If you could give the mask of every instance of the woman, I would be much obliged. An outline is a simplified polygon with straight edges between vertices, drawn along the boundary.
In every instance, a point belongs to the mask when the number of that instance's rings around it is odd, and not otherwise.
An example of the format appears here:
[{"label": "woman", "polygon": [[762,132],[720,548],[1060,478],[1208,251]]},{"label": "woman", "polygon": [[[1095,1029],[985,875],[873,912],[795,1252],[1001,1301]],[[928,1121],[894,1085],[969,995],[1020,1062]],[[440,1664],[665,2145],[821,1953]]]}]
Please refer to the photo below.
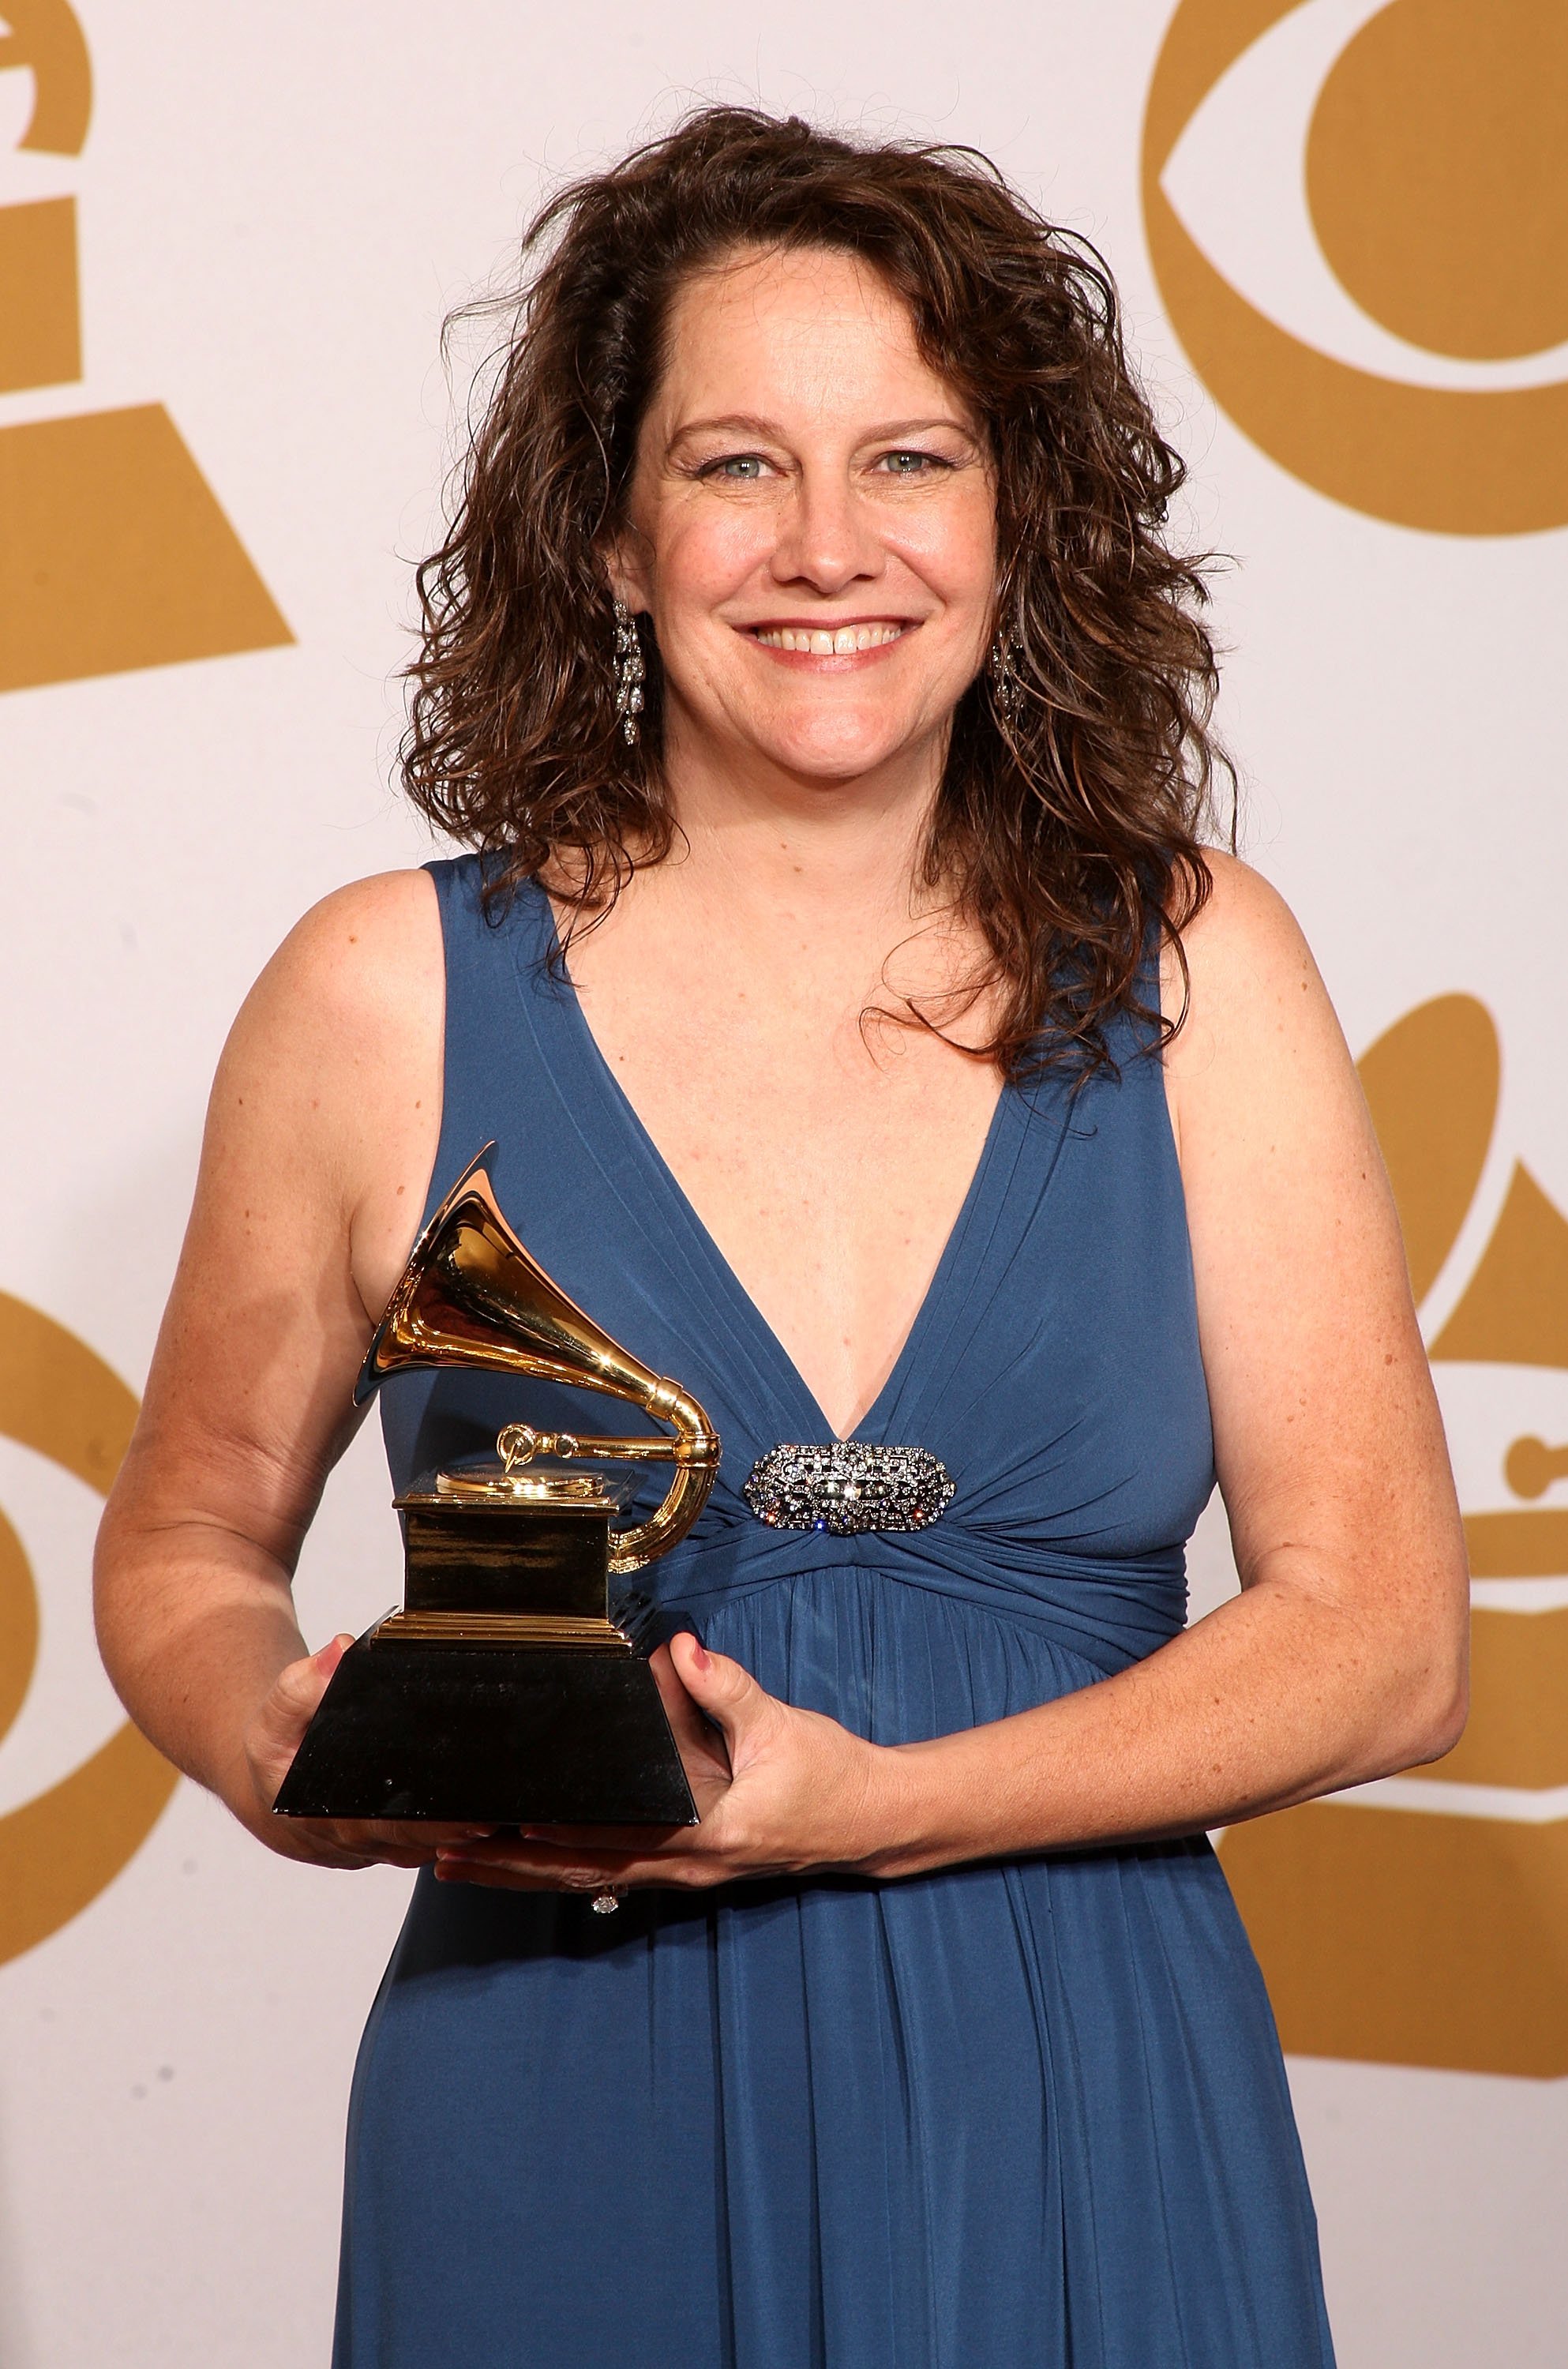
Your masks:
[{"label": "woman", "polygon": [[[1304,2369],[1331,2361],[1306,2185],[1267,2002],[1205,1830],[1441,1754],[1462,1722],[1464,1591],[1459,1526],[1390,1197],[1351,1067],[1309,954],[1278,898],[1238,863],[1204,851],[1213,666],[1194,572],[1160,534],[1180,472],[1127,369],[1104,273],[968,154],[855,145],[746,111],[716,109],[556,200],[533,235],[553,237],[498,374],[450,541],[426,569],[408,787],[475,853],[341,891],[301,923],[248,1000],[220,1069],[191,1230],[136,1440],[105,1524],[99,1603],[109,1666],[145,1732],[274,1848],[330,1865],[425,1864],[361,2058],[350,2133],[338,2363],[738,2364],[739,2369]],[[349,1430],[352,1378],[420,1220],[489,1137],[500,1200],[534,1255],[609,1331],[703,1400],[725,1441],[721,1481],[696,1530],[649,1577],[689,1624],[658,1660],[703,1817],[671,1836],[285,1825],[269,1803],[345,1641],[305,1654],[287,1583],[320,1488]],[[940,1458],[955,1494],[930,1528],[848,1536],[759,1521],[743,1484],[768,1448],[853,1437]],[[482,1447],[509,1415],[550,1421],[552,1398],[448,1373],[390,1383],[383,1415],[395,1481]],[[1184,1629],[1183,1545],[1219,1471],[1243,1589]]]}]

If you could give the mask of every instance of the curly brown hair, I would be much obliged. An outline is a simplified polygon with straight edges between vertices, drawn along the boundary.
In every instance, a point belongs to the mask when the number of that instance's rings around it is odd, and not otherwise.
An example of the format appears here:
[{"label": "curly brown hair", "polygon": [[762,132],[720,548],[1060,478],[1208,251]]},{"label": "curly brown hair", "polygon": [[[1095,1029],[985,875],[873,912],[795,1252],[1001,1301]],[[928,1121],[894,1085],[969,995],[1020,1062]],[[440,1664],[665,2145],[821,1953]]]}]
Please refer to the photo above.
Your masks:
[{"label": "curly brown hair", "polygon": [[1126,1011],[1164,1042],[1173,1032],[1148,999],[1150,944],[1174,943],[1211,887],[1203,853],[1219,779],[1234,779],[1207,727],[1218,681],[1200,559],[1170,547],[1167,508],[1185,475],[1126,358],[1115,284],[1094,248],[1039,217],[975,151],[894,142],[869,145],[744,108],[708,107],[613,166],[563,188],[525,233],[522,287],[503,300],[508,332],[469,441],[449,537],[417,572],[423,628],[402,761],[406,792],[429,819],[486,856],[492,898],[547,869],[581,925],[601,916],[634,870],[668,853],[673,829],[662,772],[658,654],[640,620],[648,678],[640,739],[627,748],[609,695],[612,610],[604,556],[619,523],[674,296],[691,275],[748,250],[818,246],[847,251],[876,269],[910,309],[920,349],[985,423],[998,485],[999,636],[1012,665],[984,670],[956,707],[922,871],[982,933],[991,958],[968,1000],[989,991],[998,1023],[982,1052],[1015,1079],[1063,1061],[1085,1072],[1107,1062],[1106,1022]]}]

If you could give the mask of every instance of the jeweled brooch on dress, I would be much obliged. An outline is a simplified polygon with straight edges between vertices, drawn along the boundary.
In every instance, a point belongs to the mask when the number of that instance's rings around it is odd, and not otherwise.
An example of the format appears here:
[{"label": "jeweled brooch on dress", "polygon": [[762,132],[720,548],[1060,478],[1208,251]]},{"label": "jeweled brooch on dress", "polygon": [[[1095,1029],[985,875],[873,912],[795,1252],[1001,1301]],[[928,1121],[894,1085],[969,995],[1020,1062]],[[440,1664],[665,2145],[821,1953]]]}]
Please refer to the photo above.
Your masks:
[{"label": "jeweled brooch on dress", "polygon": [[923,1448],[848,1441],[828,1445],[776,1445],[755,1463],[742,1488],[752,1513],[769,1527],[819,1530],[841,1536],[867,1532],[919,1530],[938,1519],[955,1494],[955,1485],[941,1459]]}]

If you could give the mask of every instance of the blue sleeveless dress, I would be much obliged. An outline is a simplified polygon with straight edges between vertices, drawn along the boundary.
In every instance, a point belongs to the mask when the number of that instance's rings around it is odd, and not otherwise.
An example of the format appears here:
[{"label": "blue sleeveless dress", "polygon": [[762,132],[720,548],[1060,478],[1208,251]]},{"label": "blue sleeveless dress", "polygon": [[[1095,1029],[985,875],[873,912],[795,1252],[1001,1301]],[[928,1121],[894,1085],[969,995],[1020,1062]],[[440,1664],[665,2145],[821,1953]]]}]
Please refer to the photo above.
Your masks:
[{"label": "blue sleeveless dress", "polygon": [[[363,2041],[351,2104],[336,2369],[1324,2369],[1332,2363],[1310,2205],[1275,2029],[1259,1974],[1211,1848],[1201,1838],[1017,1859],[889,1882],[837,1877],[632,1894],[612,1918],[574,1897],[438,1886],[423,1873]],[[773,1444],[830,1439],[821,1412],[675,1183],[600,1055],[568,984],[549,975],[550,908],[531,887],[495,928],[481,915],[475,859],[431,865],[442,909],[448,992],[444,1113],[429,1207],[489,1138],[499,1201],[534,1255],[617,1339],[698,1395],[723,1437],[722,1475],[695,1531],[644,1577],[772,1691],[887,1744],[956,1732],[1091,1685],[1164,1643],[1185,1620],[1184,1543],[1212,1487],[1211,1441],[1182,1192],[1159,1067],[1123,1031],[1120,1081],[1004,1092],[971,1187],[906,1347],[857,1437],[934,1450],[957,1483],[950,1508],[927,1532],[841,1538],[762,1527],[740,1494],[751,1463]],[[382,1397],[394,1482],[489,1449],[501,1421],[603,1429],[607,1401],[476,1375],[401,1376]]]}]

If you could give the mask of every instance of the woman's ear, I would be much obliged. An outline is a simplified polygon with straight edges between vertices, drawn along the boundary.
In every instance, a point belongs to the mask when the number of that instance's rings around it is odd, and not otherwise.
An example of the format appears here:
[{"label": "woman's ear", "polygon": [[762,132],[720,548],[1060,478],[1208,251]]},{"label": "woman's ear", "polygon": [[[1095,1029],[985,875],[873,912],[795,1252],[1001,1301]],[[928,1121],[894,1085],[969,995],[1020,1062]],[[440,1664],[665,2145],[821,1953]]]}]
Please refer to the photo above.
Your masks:
[{"label": "woman's ear", "polygon": [[648,611],[652,604],[646,540],[628,525],[602,550],[601,561],[612,597],[622,602],[634,614]]}]

